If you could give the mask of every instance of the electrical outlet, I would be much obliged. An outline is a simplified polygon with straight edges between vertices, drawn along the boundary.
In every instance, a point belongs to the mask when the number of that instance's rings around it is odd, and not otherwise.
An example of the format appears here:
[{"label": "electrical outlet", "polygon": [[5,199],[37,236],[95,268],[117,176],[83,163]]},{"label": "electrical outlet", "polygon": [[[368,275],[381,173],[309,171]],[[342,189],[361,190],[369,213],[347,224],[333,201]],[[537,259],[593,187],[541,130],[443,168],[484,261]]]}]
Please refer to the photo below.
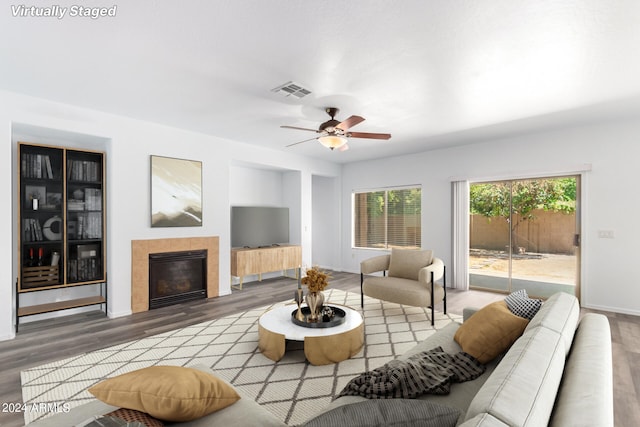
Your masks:
[{"label": "electrical outlet", "polygon": [[614,237],[614,231],[612,230],[598,230],[598,237],[601,238],[613,239]]}]

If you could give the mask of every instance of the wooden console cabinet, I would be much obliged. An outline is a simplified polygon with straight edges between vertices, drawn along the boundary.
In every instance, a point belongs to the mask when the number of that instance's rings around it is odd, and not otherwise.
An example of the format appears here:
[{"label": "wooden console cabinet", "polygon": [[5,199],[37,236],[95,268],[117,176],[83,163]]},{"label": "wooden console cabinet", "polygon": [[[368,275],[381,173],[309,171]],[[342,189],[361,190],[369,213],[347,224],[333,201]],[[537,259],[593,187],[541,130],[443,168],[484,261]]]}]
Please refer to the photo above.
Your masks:
[{"label": "wooden console cabinet", "polygon": [[260,281],[262,273],[278,271],[283,271],[283,275],[286,270],[294,269],[298,275],[298,268],[301,267],[302,259],[301,246],[297,245],[285,245],[281,246],[276,246],[260,248],[237,248],[231,250],[231,275],[239,278],[239,282],[238,289],[242,290],[243,277],[247,275],[257,274]]}]

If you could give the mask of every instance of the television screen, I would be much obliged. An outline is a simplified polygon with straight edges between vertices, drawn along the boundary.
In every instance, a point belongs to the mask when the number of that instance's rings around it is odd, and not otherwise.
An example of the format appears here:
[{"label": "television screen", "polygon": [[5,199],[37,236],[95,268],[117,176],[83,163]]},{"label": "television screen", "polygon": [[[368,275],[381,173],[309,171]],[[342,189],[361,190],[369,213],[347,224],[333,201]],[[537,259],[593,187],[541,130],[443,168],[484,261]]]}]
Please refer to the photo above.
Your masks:
[{"label": "television screen", "polygon": [[284,207],[233,206],[231,213],[231,243],[232,247],[259,247],[276,245],[289,243],[289,209]]}]

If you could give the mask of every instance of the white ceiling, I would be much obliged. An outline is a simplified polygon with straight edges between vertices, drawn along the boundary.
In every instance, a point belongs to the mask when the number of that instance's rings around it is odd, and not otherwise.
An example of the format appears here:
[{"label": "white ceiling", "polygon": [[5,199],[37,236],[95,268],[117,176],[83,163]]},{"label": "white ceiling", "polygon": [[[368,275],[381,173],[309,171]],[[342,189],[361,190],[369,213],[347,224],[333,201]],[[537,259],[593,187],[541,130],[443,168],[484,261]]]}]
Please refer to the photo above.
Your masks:
[{"label": "white ceiling", "polygon": [[[462,144],[562,125],[640,114],[640,1],[634,0],[385,0],[315,0],[109,1],[31,2],[37,6],[117,6],[116,16],[95,19],[66,16],[62,18],[13,17],[11,5],[5,1],[0,13],[0,88],[7,90],[201,132],[233,140],[339,162],[347,162],[427,150],[451,144]],[[352,130],[392,133],[390,141],[350,139],[350,151],[332,153],[314,140],[288,149],[284,146],[316,135],[312,133],[280,128],[280,124],[315,128],[329,117],[322,110],[331,105],[341,109],[337,119],[359,114],[367,119]],[[275,94],[270,90],[291,80],[313,91],[311,95],[300,100]]]}]

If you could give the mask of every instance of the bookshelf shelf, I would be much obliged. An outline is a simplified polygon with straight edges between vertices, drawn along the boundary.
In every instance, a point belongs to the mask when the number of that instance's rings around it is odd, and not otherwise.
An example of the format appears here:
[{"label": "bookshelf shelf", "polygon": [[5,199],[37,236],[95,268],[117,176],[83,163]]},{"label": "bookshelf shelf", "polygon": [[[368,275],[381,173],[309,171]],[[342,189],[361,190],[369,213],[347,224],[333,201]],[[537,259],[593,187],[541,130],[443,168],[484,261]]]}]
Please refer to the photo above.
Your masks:
[{"label": "bookshelf shelf", "polygon": [[[106,278],[105,203],[105,154],[101,152],[18,142],[19,160],[19,213],[18,264],[19,276],[16,281],[16,333],[20,317],[92,305],[103,304],[106,314],[107,292]],[[99,289],[99,295],[43,304],[20,306],[20,294],[64,288],[97,284]]]},{"label": "bookshelf shelf", "polygon": [[67,301],[62,301],[42,304],[19,308],[19,316],[23,317],[31,315],[40,314],[74,308],[82,307],[106,303],[106,298],[101,296],[94,296],[90,297],[80,298]]}]

